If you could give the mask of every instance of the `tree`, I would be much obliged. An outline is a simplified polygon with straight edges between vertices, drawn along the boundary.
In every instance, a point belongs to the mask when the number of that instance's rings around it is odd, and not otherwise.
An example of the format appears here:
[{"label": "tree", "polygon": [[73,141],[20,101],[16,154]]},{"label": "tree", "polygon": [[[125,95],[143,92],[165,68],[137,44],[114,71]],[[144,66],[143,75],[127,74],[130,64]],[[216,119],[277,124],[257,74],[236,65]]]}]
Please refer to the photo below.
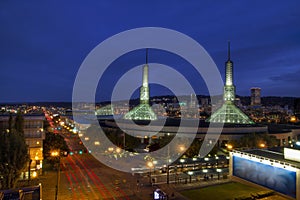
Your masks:
[{"label": "tree", "polygon": [[13,119],[11,114],[10,113],[8,124],[8,130],[11,131],[12,129]]},{"label": "tree", "polygon": [[51,155],[50,156],[51,151],[55,150],[59,150],[61,152],[69,152],[69,149],[64,138],[60,135],[48,132],[46,132],[45,137],[45,139],[43,143],[43,155],[45,159],[49,158]]},{"label": "tree", "polygon": [[237,147],[238,147],[257,148],[262,146],[261,145],[263,144],[268,147],[273,147],[278,145],[278,142],[275,136],[270,136],[270,135],[266,133],[261,134],[251,133],[253,134],[249,134],[245,135],[238,140],[234,146]]},{"label": "tree", "polygon": [[[201,146],[206,144],[203,144],[203,140],[195,139],[194,139],[192,143],[189,148],[188,148],[184,154],[186,157],[191,158],[196,157],[194,156],[199,156]],[[218,153],[219,149],[217,144],[216,143],[210,151],[209,154],[214,155]],[[207,144],[211,149],[211,144]],[[203,156],[202,154],[201,156]]]},{"label": "tree", "polygon": [[[141,143],[141,139],[138,138],[125,133],[121,129],[117,128],[116,129],[112,128],[102,127],[102,129],[104,132],[107,138],[115,145],[119,147],[127,150],[130,151],[134,149],[139,147]],[[89,127],[87,131],[89,132],[93,131],[96,134],[100,132],[100,130],[98,126],[94,126]],[[125,138],[125,147],[124,144],[124,136]]]},{"label": "tree", "polygon": [[198,156],[200,148],[202,144],[202,141],[198,140],[200,139],[195,139],[187,150],[184,154],[185,155],[190,158],[195,157],[193,156]]},{"label": "tree", "polygon": [[17,133],[19,133],[23,135],[24,133],[24,129],[23,131],[24,126],[24,122],[23,115],[22,117],[20,110],[19,112],[18,110],[17,115],[15,119],[14,127]]},{"label": "tree", "polygon": [[14,188],[17,181],[20,176],[22,171],[24,170],[27,165],[29,158],[28,151],[24,136],[23,129],[23,119],[20,113],[16,116],[14,127],[12,124],[13,120],[11,115],[8,122],[9,124],[7,130],[2,130],[2,133],[0,133],[0,170],[2,178],[0,185],[1,189],[5,189]]},{"label": "tree", "polygon": [[149,148],[148,146],[150,152],[156,151],[160,149],[169,144],[174,137],[174,135],[166,135],[162,136],[157,139],[153,140],[151,144],[149,146]]}]

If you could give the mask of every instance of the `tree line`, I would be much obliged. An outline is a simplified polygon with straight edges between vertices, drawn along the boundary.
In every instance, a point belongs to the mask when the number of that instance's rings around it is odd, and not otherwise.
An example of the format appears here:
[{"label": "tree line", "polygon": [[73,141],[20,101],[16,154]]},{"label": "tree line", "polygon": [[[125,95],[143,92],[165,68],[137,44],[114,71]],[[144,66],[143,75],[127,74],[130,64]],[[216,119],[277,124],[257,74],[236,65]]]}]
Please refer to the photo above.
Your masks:
[{"label": "tree line", "polygon": [[20,112],[18,112],[14,120],[11,114],[9,117],[8,124],[8,128],[5,130],[1,130],[0,137],[0,188],[5,189],[14,188],[18,179],[20,178],[22,172],[30,161],[28,150],[25,140],[23,128],[24,124],[24,120]]}]

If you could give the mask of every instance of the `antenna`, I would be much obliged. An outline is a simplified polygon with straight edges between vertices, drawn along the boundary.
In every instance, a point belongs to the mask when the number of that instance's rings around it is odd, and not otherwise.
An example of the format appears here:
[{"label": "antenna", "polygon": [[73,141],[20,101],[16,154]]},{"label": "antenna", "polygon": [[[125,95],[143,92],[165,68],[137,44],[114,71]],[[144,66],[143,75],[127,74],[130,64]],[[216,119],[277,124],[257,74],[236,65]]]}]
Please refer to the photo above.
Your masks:
[{"label": "antenna", "polygon": [[228,60],[230,60],[230,41],[228,41]]},{"label": "antenna", "polygon": [[148,48],[146,48],[146,64],[148,64]]}]

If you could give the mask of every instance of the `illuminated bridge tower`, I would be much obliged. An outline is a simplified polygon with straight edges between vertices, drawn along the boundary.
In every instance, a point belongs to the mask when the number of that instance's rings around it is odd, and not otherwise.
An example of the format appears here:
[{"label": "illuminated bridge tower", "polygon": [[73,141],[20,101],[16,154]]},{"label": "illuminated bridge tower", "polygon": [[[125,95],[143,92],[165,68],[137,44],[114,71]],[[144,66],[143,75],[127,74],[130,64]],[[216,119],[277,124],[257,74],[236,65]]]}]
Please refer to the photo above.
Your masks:
[{"label": "illuminated bridge tower", "polygon": [[254,124],[254,122],[234,104],[235,98],[235,87],[233,83],[233,63],[230,59],[230,44],[228,41],[228,59],[225,64],[226,68],[226,79],[224,87],[224,98],[223,96],[224,103],[221,108],[220,108],[213,113],[210,118],[207,119],[208,122],[221,123],[242,124]]},{"label": "illuminated bridge tower", "polygon": [[142,77],[143,82],[141,87],[140,90],[140,103],[139,105],[135,107],[126,114],[125,113],[124,119],[137,120],[156,120],[157,118],[156,114],[154,112],[150,106],[149,103],[149,95],[148,72],[149,68],[148,63],[148,48],[146,51],[146,62],[143,68],[143,79]]}]

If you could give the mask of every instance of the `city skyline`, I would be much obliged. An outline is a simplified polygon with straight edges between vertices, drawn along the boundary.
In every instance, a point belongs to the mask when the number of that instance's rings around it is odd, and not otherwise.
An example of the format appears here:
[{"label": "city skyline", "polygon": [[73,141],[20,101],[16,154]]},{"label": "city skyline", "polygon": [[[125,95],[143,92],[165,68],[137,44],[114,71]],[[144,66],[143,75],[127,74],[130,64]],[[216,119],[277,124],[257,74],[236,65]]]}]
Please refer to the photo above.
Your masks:
[{"label": "city skyline", "polygon": [[[224,81],[225,68],[224,64],[227,58],[227,40],[231,41],[231,57],[235,67],[234,71],[236,90],[237,95],[250,96],[250,87],[261,87],[261,96],[283,96],[300,97],[300,92],[298,88],[300,81],[297,76],[300,72],[300,40],[298,36],[300,32],[300,15],[298,11],[300,3],[296,1],[284,3],[269,1],[240,2],[232,1],[217,4],[193,2],[185,3],[177,1],[173,2],[153,2],[149,3],[134,1],[127,3],[121,1],[105,2],[94,1],[82,5],[78,1],[54,3],[49,1],[43,2],[24,2],[15,3],[6,1],[0,3],[0,23],[2,27],[0,34],[0,61],[1,71],[0,76],[1,82],[0,89],[1,95],[0,102],[71,101],[73,84],[78,70],[84,59],[93,48],[109,37],[123,31],[134,28],[151,26],[169,28],[183,33],[193,38],[203,46],[215,62]],[[144,64],[144,49],[128,54],[117,60],[107,72],[107,76],[99,87],[102,92],[97,95],[97,101],[104,101],[109,99],[109,93],[120,76],[133,67]],[[173,55],[157,50],[150,49],[149,56],[149,62],[165,63],[180,71],[185,63]],[[207,95],[206,86],[191,70],[184,70],[183,74],[189,78],[196,89],[196,93]],[[151,86],[150,96],[165,95],[168,89],[155,86]],[[149,63],[149,74],[153,70]]]}]

